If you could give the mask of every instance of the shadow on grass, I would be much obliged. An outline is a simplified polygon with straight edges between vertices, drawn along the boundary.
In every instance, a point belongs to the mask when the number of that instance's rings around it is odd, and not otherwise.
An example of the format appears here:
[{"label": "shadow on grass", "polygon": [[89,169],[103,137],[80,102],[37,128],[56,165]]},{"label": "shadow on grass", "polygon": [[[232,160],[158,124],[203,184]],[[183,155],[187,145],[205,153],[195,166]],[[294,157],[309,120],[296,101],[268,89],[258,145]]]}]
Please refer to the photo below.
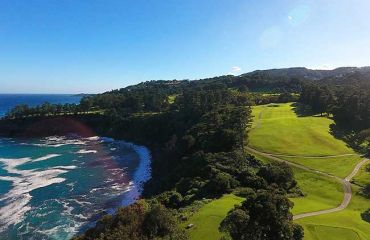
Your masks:
[{"label": "shadow on grass", "polygon": [[313,116],[315,115],[312,110],[312,108],[308,105],[307,105],[300,103],[296,102],[291,105],[293,107],[293,111],[295,112],[298,117],[302,117]]},{"label": "shadow on grass", "polygon": [[298,117],[324,117],[332,119],[328,114],[324,113],[314,112],[311,107],[311,106],[303,104],[303,103],[296,102],[291,105],[293,107],[293,111],[295,112]]},{"label": "shadow on grass", "polygon": [[333,123],[329,126],[330,128],[330,134],[334,136],[336,138],[345,142],[347,146],[351,148],[360,153],[365,154],[365,149],[361,147],[360,141],[358,133],[353,129],[349,128],[349,127],[344,125],[344,124]]}]

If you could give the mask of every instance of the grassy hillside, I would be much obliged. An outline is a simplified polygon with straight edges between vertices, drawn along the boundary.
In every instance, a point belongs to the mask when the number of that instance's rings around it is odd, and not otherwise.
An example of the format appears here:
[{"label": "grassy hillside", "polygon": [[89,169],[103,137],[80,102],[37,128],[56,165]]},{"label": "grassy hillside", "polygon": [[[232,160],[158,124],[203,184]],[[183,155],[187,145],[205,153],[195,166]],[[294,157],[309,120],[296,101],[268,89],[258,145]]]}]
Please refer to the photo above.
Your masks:
[{"label": "grassy hillside", "polygon": [[[292,167],[294,174],[295,178],[297,181],[301,190],[302,190],[305,195],[304,197],[289,199],[294,202],[294,206],[292,210],[293,214],[297,214],[333,208],[339,205],[342,200],[343,196],[343,192],[342,185],[338,181],[333,178],[324,176],[303,170],[298,168]],[[270,162],[270,160],[260,155],[253,153],[258,159],[266,163]]]},{"label": "grassy hillside", "polygon": [[354,155],[354,156],[331,157],[310,158],[294,157],[279,157],[282,159],[300,164],[319,171],[343,178],[344,178],[350,174],[355,166],[362,160],[362,157]]},{"label": "grassy hillside", "polygon": [[365,184],[370,183],[370,172],[366,169],[370,166],[370,162],[366,164],[362,166],[362,167],[356,176],[354,177],[353,182],[358,185],[364,186]]},{"label": "grassy hillside", "polygon": [[[249,145],[257,150],[275,154],[292,155],[294,156],[278,156],[282,159],[300,164],[316,170],[343,178],[349,174],[357,163],[361,160],[360,156],[353,155],[347,156],[332,156],[334,155],[351,154],[355,153],[345,143],[337,139],[330,134],[330,126],[334,121],[325,117],[311,115],[299,105],[291,103],[287,104],[273,104],[253,107],[254,122],[250,131]],[[305,240],[361,240],[370,239],[370,224],[362,220],[360,216],[361,212],[370,207],[370,202],[357,194],[359,187],[353,186],[354,193],[348,209],[334,213],[301,219],[296,221],[305,228]],[[335,178],[296,168],[293,168],[297,182],[305,195],[303,198],[295,198],[291,199],[294,203],[293,214],[309,212],[337,207],[343,199],[343,187]],[[363,184],[370,181],[370,175],[363,166],[360,172],[355,178],[355,182]],[[306,158],[302,156],[324,156],[315,158]]]},{"label": "grassy hillside", "polygon": [[285,104],[273,104],[257,106],[253,107],[254,123],[249,134],[249,145],[259,150],[272,153],[297,155],[306,156],[321,156],[336,155],[354,153],[344,142],[333,137],[330,133],[330,126],[334,122],[330,119],[324,117],[309,115],[299,104],[291,103]]},{"label": "grassy hillside", "polygon": [[328,209],[336,207],[340,204],[343,198],[343,190],[342,186],[339,182],[332,178],[323,176],[313,173],[305,171],[300,169],[294,168],[295,179],[296,179],[298,183],[300,188],[303,192],[305,196],[301,198],[294,198],[290,199],[294,202],[293,214],[297,214]]},{"label": "grassy hillside", "polygon": [[203,206],[202,208],[193,215],[190,218],[186,223],[185,226],[189,224],[194,224],[194,227],[188,230],[190,236],[192,240],[213,240],[221,238],[221,233],[217,230],[221,222],[226,216],[229,211],[235,206],[233,205],[240,204],[244,199],[236,196],[232,194],[228,194]]},{"label": "grassy hillside", "polygon": [[348,240],[366,240],[370,239],[370,224],[362,220],[360,216],[361,212],[362,212],[370,207],[370,201],[361,197],[357,194],[357,190],[354,186],[355,193],[348,208],[342,211],[325,215],[318,216],[297,220],[296,222],[300,224],[304,227],[305,231],[305,240],[335,240],[339,239]]}]

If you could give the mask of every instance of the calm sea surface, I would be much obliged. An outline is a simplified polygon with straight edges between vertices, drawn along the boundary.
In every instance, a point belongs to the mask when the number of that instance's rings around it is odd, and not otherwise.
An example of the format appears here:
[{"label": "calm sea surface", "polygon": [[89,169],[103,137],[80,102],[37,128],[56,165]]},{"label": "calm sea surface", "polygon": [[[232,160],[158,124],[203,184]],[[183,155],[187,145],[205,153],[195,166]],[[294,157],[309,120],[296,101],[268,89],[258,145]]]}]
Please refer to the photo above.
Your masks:
[{"label": "calm sea surface", "polygon": [[7,111],[19,104],[28,104],[29,106],[33,106],[42,104],[46,102],[53,103],[62,103],[60,104],[69,103],[79,103],[81,96],[69,94],[0,94],[0,117],[5,115]]},{"label": "calm sea surface", "polygon": [[[145,147],[101,137],[82,138],[75,136],[51,136],[44,138],[30,139],[0,138],[0,239],[49,239],[62,240],[67,239],[90,226],[104,213],[113,213],[117,207],[129,204],[139,197],[142,187],[141,183],[150,178],[150,157],[149,152]],[[67,95],[38,95],[16,95],[20,97],[0,95],[0,105],[2,113],[15,104],[24,103],[31,105],[42,103],[46,101],[53,103],[78,102],[79,98],[77,99]],[[9,99],[16,99],[13,103]]]}]

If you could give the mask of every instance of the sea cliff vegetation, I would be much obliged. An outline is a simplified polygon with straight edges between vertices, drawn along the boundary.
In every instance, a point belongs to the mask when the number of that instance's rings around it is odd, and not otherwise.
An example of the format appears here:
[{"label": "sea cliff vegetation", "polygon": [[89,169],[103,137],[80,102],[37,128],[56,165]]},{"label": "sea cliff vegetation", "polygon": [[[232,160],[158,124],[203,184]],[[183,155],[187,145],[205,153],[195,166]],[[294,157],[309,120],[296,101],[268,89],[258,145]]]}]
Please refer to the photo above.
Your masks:
[{"label": "sea cliff vegetation", "polygon": [[[104,216],[95,227],[74,238],[79,240],[98,239],[188,239],[187,233],[182,224],[210,199],[217,199],[226,194],[235,194],[243,198],[242,204],[231,209],[219,227],[220,237],[227,239],[303,239],[303,228],[293,223],[293,217],[290,211],[293,205],[287,196],[301,196],[301,192],[290,167],[282,163],[265,164],[246,152],[244,148],[248,142],[248,129],[251,123],[252,115],[250,106],[269,103],[282,103],[299,101],[309,106],[311,111],[332,116],[336,123],[332,128],[333,134],[351,144],[363,152],[369,151],[370,105],[369,76],[361,71],[357,73],[341,73],[341,76],[320,73],[321,78],[306,78],[302,72],[293,74],[270,72],[259,72],[238,76],[226,76],[195,81],[152,81],[92,96],[84,97],[79,105],[58,105],[46,104],[37,107],[19,106],[10,111],[0,123],[0,134],[8,136],[37,136],[76,133],[82,135],[95,134],[133,141],[148,146],[153,153],[152,166],[152,179],[145,184],[143,200],[121,209],[113,216]],[[304,109],[299,109],[301,114],[305,114]],[[94,130],[87,132],[85,127]]]}]

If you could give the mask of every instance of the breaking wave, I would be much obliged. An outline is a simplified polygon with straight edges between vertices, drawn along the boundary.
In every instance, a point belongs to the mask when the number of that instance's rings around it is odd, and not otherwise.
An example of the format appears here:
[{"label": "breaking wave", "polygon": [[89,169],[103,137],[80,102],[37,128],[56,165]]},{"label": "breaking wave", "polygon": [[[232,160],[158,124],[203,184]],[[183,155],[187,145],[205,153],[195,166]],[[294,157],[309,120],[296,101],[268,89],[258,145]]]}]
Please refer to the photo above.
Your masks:
[{"label": "breaking wave", "polygon": [[[6,192],[0,195],[0,239],[68,239],[78,232],[91,225],[104,213],[112,213],[120,206],[131,204],[139,198],[143,189],[143,185],[151,176],[150,162],[151,158],[148,148],[123,141],[115,141],[109,138],[93,137],[87,138],[49,137],[25,142],[18,142],[13,139],[1,139],[0,160],[0,171],[7,173],[0,176],[0,184],[5,183],[9,187]],[[16,148],[17,153],[45,153],[40,156],[10,157],[12,148]]]}]

